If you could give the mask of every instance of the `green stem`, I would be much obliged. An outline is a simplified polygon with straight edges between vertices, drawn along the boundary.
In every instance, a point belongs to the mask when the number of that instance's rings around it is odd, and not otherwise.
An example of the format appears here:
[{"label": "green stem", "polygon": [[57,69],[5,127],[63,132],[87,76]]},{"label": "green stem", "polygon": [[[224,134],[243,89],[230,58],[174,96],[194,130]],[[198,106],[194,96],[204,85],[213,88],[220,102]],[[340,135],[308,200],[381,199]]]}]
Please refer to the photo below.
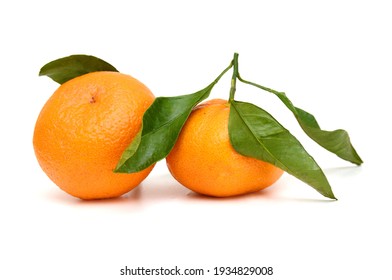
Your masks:
[{"label": "green stem", "polygon": [[240,81],[246,84],[248,84],[256,87],[269,92],[274,94],[277,95],[281,94],[282,92],[277,91],[273,89],[260,85],[246,80],[244,80],[238,73],[237,77],[239,80]]},{"label": "green stem", "polygon": [[229,101],[233,101],[234,99],[236,88],[236,81],[239,75],[238,72],[238,58],[239,54],[238,53],[234,53],[234,57],[232,63],[234,67],[233,71],[233,75],[231,81],[231,85],[230,92]]},{"label": "green stem", "polygon": [[232,68],[233,64],[233,62],[231,62],[229,66],[213,81],[212,85],[215,85],[226,72],[231,68]]}]

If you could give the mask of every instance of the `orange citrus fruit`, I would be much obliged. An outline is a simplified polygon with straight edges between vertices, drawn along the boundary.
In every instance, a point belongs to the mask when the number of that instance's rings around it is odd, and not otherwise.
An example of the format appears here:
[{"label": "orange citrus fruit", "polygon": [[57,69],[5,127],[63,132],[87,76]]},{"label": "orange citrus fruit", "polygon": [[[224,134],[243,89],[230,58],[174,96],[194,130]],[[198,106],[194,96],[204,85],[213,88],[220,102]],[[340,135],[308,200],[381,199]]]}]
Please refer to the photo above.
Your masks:
[{"label": "orange citrus fruit", "polygon": [[258,191],[271,185],[278,180],[283,173],[283,171],[273,165],[263,161],[241,155],[235,151],[230,142],[228,131],[228,122],[230,109],[230,105],[227,101],[219,99],[214,99],[199,105],[195,107],[185,124],[174,147],[166,159],[167,165],[173,177],[183,185],[193,191],[201,194],[218,197],[222,197],[233,196]]},{"label": "orange citrus fruit", "polygon": [[73,196],[83,199],[97,199],[117,197],[126,193],[141,183],[144,178],[149,174],[153,166],[137,173],[127,174],[114,173],[113,171],[123,152],[141,128],[142,118],[144,113],[154,100],[154,96],[146,86],[131,76],[115,72],[94,72],[77,77],[62,84],[47,101],[39,115],[34,131],[33,144],[36,156],[41,167],[51,180],[63,190]]}]

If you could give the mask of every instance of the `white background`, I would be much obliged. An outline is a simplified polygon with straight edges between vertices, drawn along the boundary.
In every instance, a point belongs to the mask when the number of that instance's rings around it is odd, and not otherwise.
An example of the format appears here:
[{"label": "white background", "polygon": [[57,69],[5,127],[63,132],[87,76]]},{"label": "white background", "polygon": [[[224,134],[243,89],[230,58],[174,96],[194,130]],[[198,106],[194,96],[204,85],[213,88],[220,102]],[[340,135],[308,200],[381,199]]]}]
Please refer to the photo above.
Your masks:
[{"label": "white background", "polygon": [[[390,267],[392,232],[390,228],[391,201],[390,162],[390,112],[392,49],[391,36],[392,16],[389,1],[231,1],[16,1],[1,1],[0,8],[0,93],[1,163],[0,222],[0,279],[170,279],[162,277],[140,277],[120,276],[120,269],[126,266],[200,268],[212,270],[208,276],[190,279],[224,279],[211,274],[214,266],[273,266],[274,275],[267,277],[229,277],[236,279],[392,279]],[[313,113],[324,129],[344,128],[349,131],[352,141],[365,163],[360,167],[356,167],[323,150],[307,140],[287,110],[271,95],[246,86],[238,85],[237,98],[253,102],[269,111],[299,138],[324,169],[339,200],[329,201],[295,178],[285,175],[272,187],[256,194],[228,199],[212,199],[193,194],[171,178],[164,162],[160,162],[141,186],[123,197],[115,200],[84,202],[63,193],[46,177],[37,164],[32,146],[32,138],[35,121],[44,103],[58,86],[46,77],[37,77],[40,67],[52,60],[73,54],[91,54],[108,61],[121,71],[142,80],[158,97],[191,93],[206,86],[229,64],[234,52],[239,52],[240,72],[244,78],[286,92],[295,105]],[[212,97],[227,98],[231,72],[212,91]]]}]

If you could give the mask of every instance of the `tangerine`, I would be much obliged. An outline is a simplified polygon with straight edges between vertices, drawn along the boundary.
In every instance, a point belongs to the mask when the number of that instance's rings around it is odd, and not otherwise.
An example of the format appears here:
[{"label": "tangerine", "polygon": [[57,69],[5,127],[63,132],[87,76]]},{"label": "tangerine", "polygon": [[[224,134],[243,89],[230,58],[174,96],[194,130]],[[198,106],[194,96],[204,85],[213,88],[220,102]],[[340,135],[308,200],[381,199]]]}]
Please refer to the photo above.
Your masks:
[{"label": "tangerine", "polygon": [[174,147],[166,159],[169,170],[175,179],[183,185],[193,191],[201,194],[218,197],[223,197],[239,195],[258,191],[271,185],[277,181],[283,173],[282,170],[269,163],[249,157],[244,156],[235,151],[230,142],[228,130],[228,125],[230,106],[227,101],[219,99],[213,99],[195,107],[185,124]]},{"label": "tangerine", "polygon": [[42,109],[36,122],[33,138],[33,144],[38,163],[50,179],[63,190],[73,196],[83,199],[97,199],[118,197],[128,192],[141,183],[152,170],[153,165],[139,172],[130,174],[120,174],[113,171],[123,152],[141,128],[143,114],[153,102],[155,97],[147,87],[136,79],[128,75],[116,72],[103,72],[90,73],[77,77],[62,84],[49,99]]}]

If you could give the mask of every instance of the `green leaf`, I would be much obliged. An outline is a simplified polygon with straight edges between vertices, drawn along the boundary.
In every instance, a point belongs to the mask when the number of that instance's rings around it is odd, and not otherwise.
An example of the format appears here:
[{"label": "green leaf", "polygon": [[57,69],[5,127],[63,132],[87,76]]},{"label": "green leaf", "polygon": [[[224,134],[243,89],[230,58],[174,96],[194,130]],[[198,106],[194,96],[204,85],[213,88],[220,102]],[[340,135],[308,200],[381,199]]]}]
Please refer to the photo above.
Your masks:
[{"label": "green leaf", "polygon": [[137,172],[146,168],[167,156],[173,147],[185,122],[193,109],[197,104],[208,97],[215,83],[215,82],[205,88],[197,92],[192,94],[173,97],[158,97],[145,113],[143,117],[143,128],[141,134],[140,140],[133,141],[130,145],[124,152],[114,172],[129,173]]},{"label": "green leaf", "polygon": [[192,94],[170,97],[158,97],[148,109],[143,116],[142,129],[140,135],[126,149],[123,153],[114,171],[121,173],[131,173],[140,171],[146,168],[164,158],[170,153],[179,135],[182,128],[194,107],[209,96],[211,91],[214,86],[227,71],[232,67],[232,62],[212,83],[205,88]]},{"label": "green leaf", "polygon": [[141,140],[142,129],[140,129],[140,130],[136,135],[132,142],[131,143],[123,153],[121,158],[117,165],[120,166],[121,166],[126,163],[124,162],[133,156],[137,150],[140,144]]},{"label": "green leaf", "polygon": [[345,160],[353,163],[359,165],[363,163],[362,159],[360,157],[351,143],[348,133],[344,130],[340,129],[332,131],[326,131],[321,129],[313,115],[300,108],[294,106],[284,92],[280,92],[245,80],[238,76],[239,80],[243,82],[257,87],[272,93],[276,95],[294,115],[304,132],[314,141],[327,150],[335,154],[339,157]]},{"label": "green leaf", "polygon": [[336,199],[333,193],[330,185],[324,173],[315,161],[306,151],[297,139],[286,129],[280,124],[266,111],[250,103],[240,102],[232,100],[231,104],[229,120],[229,134],[231,142],[236,151],[243,155],[259,159],[270,163],[276,166],[306,183],[312,187],[324,196],[332,199]]},{"label": "green leaf", "polygon": [[52,79],[60,84],[79,76],[92,72],[103,71],[109,71],[118,72],[117,69],[108,63],[98,58],[93,56],[83,55],[72,55],[67,57],[61,58],[48,63],[42,67],[39,73],[39,76],[48,76]]}]

